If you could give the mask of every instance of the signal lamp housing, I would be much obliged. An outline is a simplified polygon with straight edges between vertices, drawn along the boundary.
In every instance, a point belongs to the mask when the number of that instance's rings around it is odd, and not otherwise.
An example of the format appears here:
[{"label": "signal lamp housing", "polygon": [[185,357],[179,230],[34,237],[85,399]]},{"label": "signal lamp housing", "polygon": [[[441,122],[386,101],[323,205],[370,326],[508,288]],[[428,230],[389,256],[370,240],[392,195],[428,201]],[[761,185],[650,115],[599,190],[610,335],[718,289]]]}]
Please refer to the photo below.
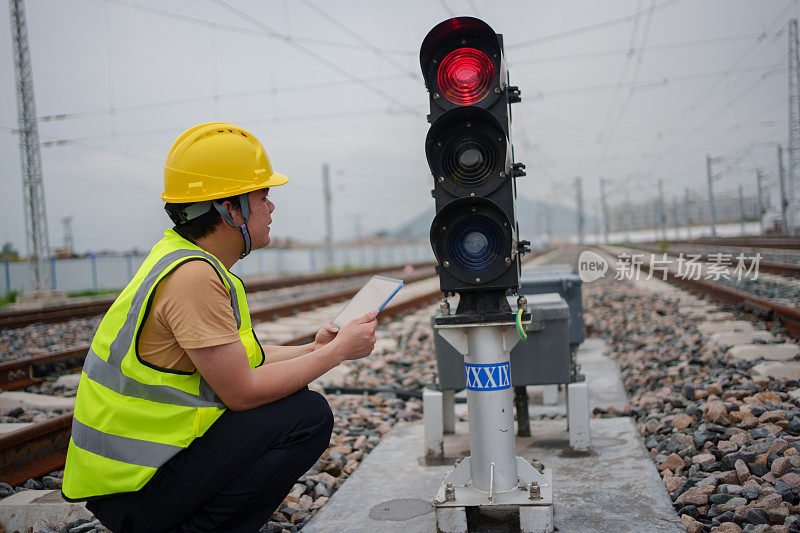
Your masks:
[{"label": "signal lamp housing", "polygon": [[431,244],[438,263],[442,291],[482,290],[500,288],[505,289],[514,283],[515,272],[510,267],[516,256],[516,231],[513,223],[500,206],[484,198],[463,198],[452,202],[439,212],[434,219],[430,234]]},{"label": "signal lamp housing", "polygon": [[484,21],[471,17],[458,17],[441,22],[429,32],[422,44],[420,51],[420,64],[426,84],[432,100],[431,123],[441,113],[453,108],[468,105],[477,105],[488,108],[496,104],[501,94],[505,93],[507,82],[507,72],[502,49],[502,39]]},{"label": "signal lamp housing", "polygon": [[436,215],[430,230],[431,245],[437,259],[441,290],[446,293],[458,292],[461,296],[456,314],[460,320],[483,320],[489,316],[498,317],[510,311],[505,294],[519,291],[520,255],[527,250],[517,238],[516,203],[516,177],[523,175],[524,165],[514,162],[511,140],[511,103],[521,100],[519,90],[509,85],[502,39],[487,23],[472,17],[456,17],[438,24],[425,37],[420,50],[420,64],[429,94],[430,112],[428,119],[431,126],[426,138],[426,156],[434,181],[433,195],[436,207]]},{"label": "signal lamp housing", "polygon": [[[445,112],[431,127],[426,138],[426,156],[436,184],[452,198],[443,198],[444,203],[454,198],[490,195],[506,181],[512,167],[511,151],[508,140],[501,125],[492,114],[481,108],[473,107],[462,107]],[[437,195],[437,205],[442,203]]]}]

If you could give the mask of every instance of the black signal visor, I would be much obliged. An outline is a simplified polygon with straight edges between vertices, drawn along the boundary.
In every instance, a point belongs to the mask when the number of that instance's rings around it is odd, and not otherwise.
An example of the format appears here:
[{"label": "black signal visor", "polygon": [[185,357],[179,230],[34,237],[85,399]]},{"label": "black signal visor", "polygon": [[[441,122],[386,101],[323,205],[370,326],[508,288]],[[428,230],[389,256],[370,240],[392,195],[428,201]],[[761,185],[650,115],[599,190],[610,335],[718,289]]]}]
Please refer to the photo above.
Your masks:
[{"label": "black signal visor", "polygon": [[506,87],[506,75],[500,42],[497,35],[487,23],[472,17],[458,17],[444,21],[432,29],[423,41],[420,51],[420,62],[427,87],[436,103],[446,109],[456,106],[473,105],[485,101],[491,96],[495,98]]}]

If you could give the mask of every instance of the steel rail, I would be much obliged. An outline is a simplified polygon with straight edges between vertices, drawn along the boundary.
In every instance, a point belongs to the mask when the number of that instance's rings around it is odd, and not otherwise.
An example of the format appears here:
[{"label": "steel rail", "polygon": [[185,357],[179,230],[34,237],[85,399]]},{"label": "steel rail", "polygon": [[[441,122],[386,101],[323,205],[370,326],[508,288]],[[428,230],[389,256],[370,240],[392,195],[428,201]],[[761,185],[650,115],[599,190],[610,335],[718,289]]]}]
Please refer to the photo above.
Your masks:
[{"label": "steel rail", "polygon": [[668,272],[667,275],[668,281],[679,287],[695,292],[699,292],[713,297],[719,300],[740,306],[755,314],[770,317],[774,320],[779,320],[792,338],[800,340],[800,309],[788,306],[724,285],[701,279],[697,280],[680,277]]},{"label": "steel rail", "polygon": [[[13,329],[23,327],[35,323],[52,323],[99,315],[107,311],[117,297],[107,297],[87,302],[72,302],[32,309],[17,309],[0,311],[0,329]],[[402,270],[405,265],[392,265],[387,266],[347,271],[310,275],[290,276],[268,280],[250,279],[244,282],[246,292],[251,293],[316,283],[334,281],[340,279],[377,274]],[[434,263],[425,262],[411,265],[416,269],[433,267]]]},{"label": "steel rail", "polygon": [[13,487],[24,483],[27,479],[39,477],[64,467],[71,428],[73,415],[69,413],[0,436],[0,482],[5,482]]},{"label": "steel rail", "polygon": [[[758,260],[758,270],[761,271],[786,277],[800,277],[800,264],[785,263],[779,262]],[[677,255],[683,252],[667,249],[665,250],[655,247],[636,245],[626,245],[625,247],[644,251],[656,254],[663,253],[670,255]],[[690,252],[685,252],[689,255],[699,255],[702,260],[709,261],[710,256],[716,254],[703,253],[693,254]],[[754,262],[753,258],[743,257],[744,266],[750,267]],[[731,259],[738,259],[734,257]]]},{"label": "steel rail", "polygon": [[[666,281],[686,290],[710,296],[720,301],[738,306],[757,315],[780,321],[791,337],[800,340],[800,309],[792,307],[718,283],[704,279],[694,279],[678,276],[671,271],[658,268],[660,273],[666,277]],[[646,271],[651,272],[651,266],[649,261],[645,261],[641,264]],[[612,253],[601,247],[596,248],[605,253]]]},{"label": "steel rail", "polygon": [[800,238],[788,237],[773,237],[759,236],[757,237],[727,237],[687,239],[681,239],[666,241],[669,244],[713,245],[722,246],[720,245],[745,247],[796,250],[800,250]]}]

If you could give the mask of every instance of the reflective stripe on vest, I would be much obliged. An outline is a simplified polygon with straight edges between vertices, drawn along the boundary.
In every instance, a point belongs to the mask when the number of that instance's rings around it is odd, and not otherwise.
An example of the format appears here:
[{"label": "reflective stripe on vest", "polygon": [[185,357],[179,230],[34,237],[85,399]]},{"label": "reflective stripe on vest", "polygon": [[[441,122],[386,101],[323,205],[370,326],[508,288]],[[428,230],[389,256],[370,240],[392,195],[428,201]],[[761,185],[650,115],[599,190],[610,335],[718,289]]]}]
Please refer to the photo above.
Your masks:
[{"label": "reflective stripe on vest", "polygon": [[71,438],[76,446],[85,450],[91,450],[104,457],[125,463],[156,468],[183,449],[177,446],[151,442],[144,440],[104,433],[73,419]]},{"label": "reflective stripe on vest", "polygon": [[[91,379],[106,388],[125,396],[148,400],[159,403],[191,407],[216,407],[225,408],[224,403],[219,400],[210,388],[206,389],[200,388],[200,394],[196,395],[165,385],[146,384],[130,378],[123,374],[120,368],[103,360],[90,349],[87,354],[84,366],[84,374]],[[214,398],[203,397],[210,391]]]},{"label": "reflective stripe on vest", "polygon": [[242,282],[227,270],[217,258],[184,239],[169,229],[164,238],[155,246],[132,281],[120,295],[101,322],[86,358],[78,391],[62,491],[66,498],[72,500],[138,490],[148,481],[159,467],[205,432],[224,411],[225,406],[198,372],[189,373],[154,368],[140,362],[136,348],[138,333],[144,322],[157,285],[176,268],[188,260],[204,260],[211,264],[230,293],[232,310],[251,368],[263,363],[263,353],[253,332]]}]

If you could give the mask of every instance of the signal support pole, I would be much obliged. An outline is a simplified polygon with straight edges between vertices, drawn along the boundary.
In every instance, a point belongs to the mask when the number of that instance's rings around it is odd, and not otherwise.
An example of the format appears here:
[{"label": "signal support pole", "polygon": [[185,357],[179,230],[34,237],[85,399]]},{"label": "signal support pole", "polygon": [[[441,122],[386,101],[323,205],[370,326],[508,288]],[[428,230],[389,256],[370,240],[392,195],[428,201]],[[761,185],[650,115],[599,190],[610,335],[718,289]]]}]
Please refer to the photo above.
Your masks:
[{"label": "signal support pole", "polygon": [[553,514],[552,471],[542,466],[538,468],[516,454],[513,408],[514,397],[510,381],[510,351],[519,340],[513,322],[492,323],[461,325],[435,325],[442,337],[464,356],[466,374],[467,408],[470,414],[469,429],[470,456],[464,459],[447,475],[434,500],[437,511],[437,525],[443,531],[466,531],[466,515],[461,519],[464,507],[493,506],[519,506],[521,530],[527,532],[553,532]]}]

